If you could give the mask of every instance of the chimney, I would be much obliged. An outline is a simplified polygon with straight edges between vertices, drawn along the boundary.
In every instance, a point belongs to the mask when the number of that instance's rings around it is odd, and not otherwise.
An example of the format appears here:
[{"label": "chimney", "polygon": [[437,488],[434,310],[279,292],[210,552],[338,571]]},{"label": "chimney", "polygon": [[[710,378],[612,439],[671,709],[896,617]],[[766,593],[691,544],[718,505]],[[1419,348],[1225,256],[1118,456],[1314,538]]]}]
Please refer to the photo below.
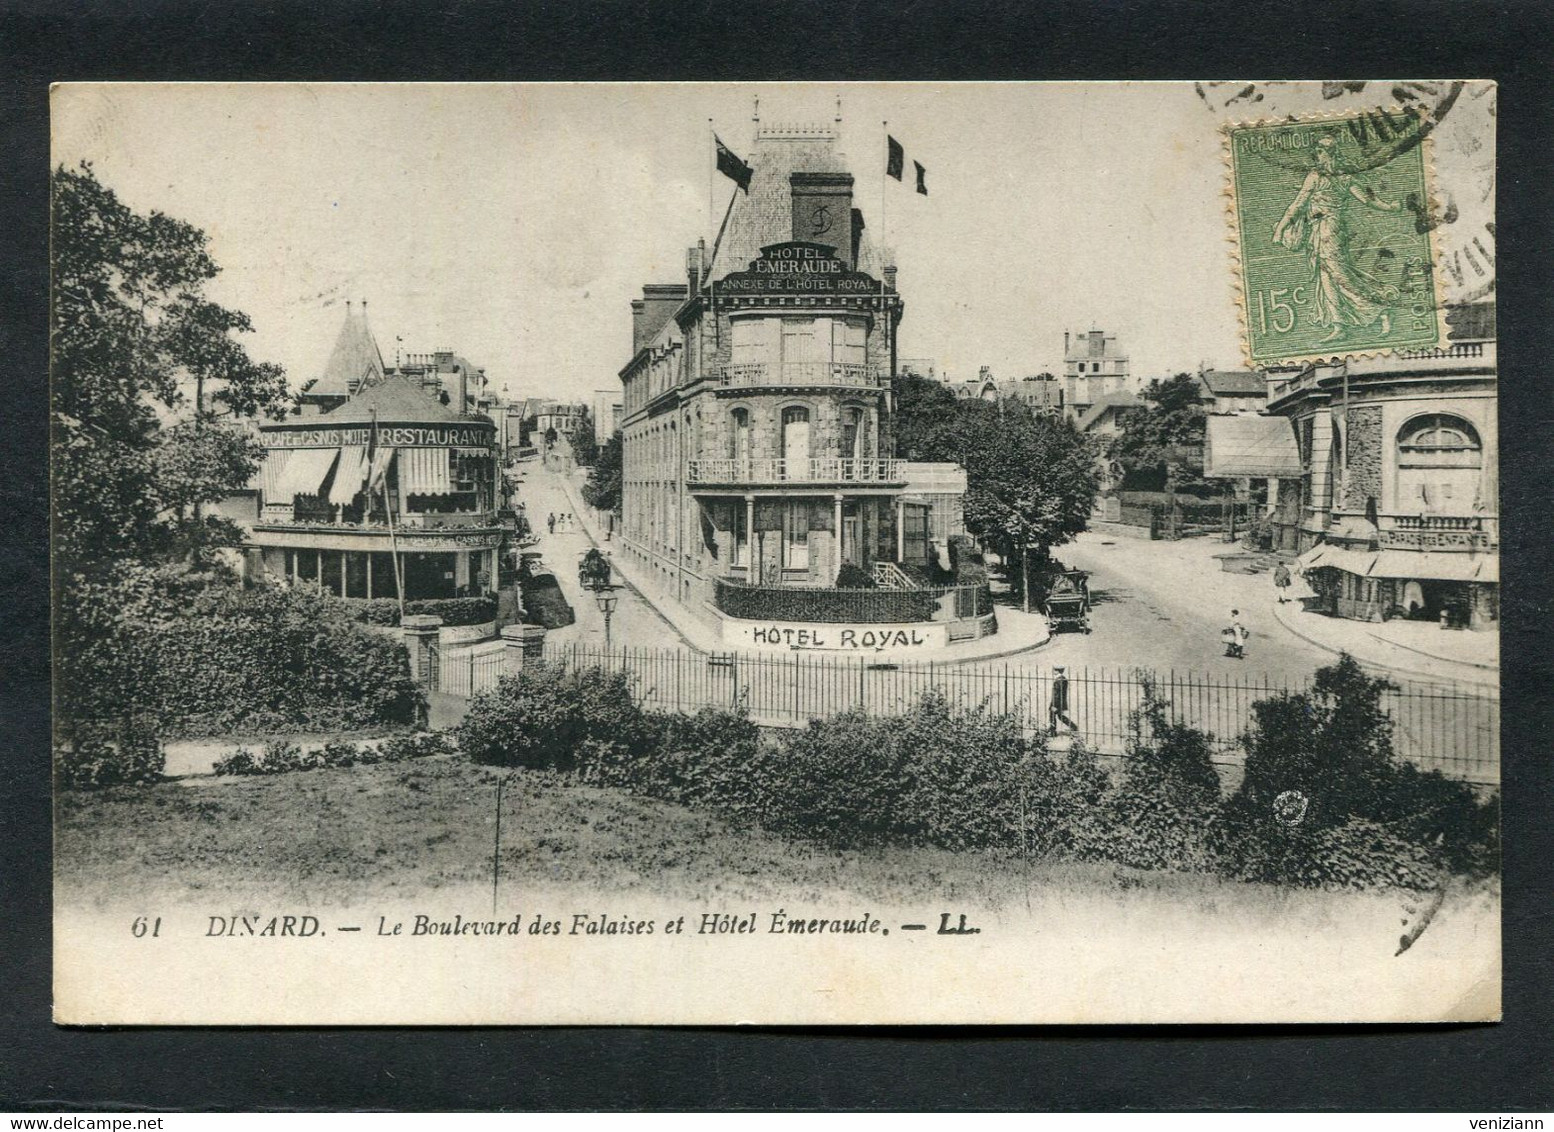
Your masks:
[{"label": "chimney", "polygon": [[1064,347],[1065,357],[1070,353],[1070,332],[1066,331],[1064,333]]},{"label": "chimney", "polygon": [[632,320],[632,354],[635,355],[642,347],[644,340],[643,328],[645,308],[644,300],[631,300]]},{"label": "chimney", "polygon": [[896,291],[896,282],[897,268],[893,265],[886,265],[882,270],[884,278],[884,284],[886,291],[893,293]]},{"label": "chimney", "polygon": [[704,242],[699,240],[697,247],[687,248],[686,266],[688,286],[691,293],[699,291],[702,282]]},{"label": "chimney", "polygon": [[795,172],[790,175],[792,207],[792,238],[796,241],[810,242],[831,246],[851,270],[856,268],[855,244],[853,238],[853,176],[847,173],[811,172]]},{"label": "chimney", "polygon": [[689,295],[689,290],[685,283],[670,284],[649,284],[643,286],[642,315],[640,323],[640,335],[634,343],[634,353],[650,343],[657,334],[670,320]]},{"label": "chimney", "polygon": [[452,370],[457,377],[455,409],[461,416],[467,412],[468,374],[463,366],[455,364]]}]

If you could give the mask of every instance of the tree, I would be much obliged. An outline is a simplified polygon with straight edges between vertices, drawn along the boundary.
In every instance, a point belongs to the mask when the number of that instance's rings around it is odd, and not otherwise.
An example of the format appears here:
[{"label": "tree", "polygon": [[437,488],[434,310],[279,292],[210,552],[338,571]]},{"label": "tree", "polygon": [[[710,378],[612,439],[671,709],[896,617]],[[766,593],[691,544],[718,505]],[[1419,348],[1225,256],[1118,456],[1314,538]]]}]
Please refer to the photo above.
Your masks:
[{"label": "tree", "polygon": [[604,446],[598,450],[597,458],[591,468],[582,492],[585,502],[599,511],[618,512],[621,504],[623,442],[621,432],[616,432]]},{"label": "tree", "polygon": [[569,442],[575,463],[580,466],[592,466],[598,458],[599,448],[595,436],[595,428],[590,412],[585,408],[577,420],[577,424],[569,435]]},{"label": "tree", "polygon": [[1152,380],[1140,395],[1147,406],[1125,415],[1122,433],[1113,442],[1112,456],[1121,462],[1131,482],[1153,490],[1162,489],[1169,483],[1178,488],[1203,484],[1203,450],[1206,426],[1206,412],[1197,378],[1183,372],[1166,381]]},{"label": "tree", "polygon": [[1034,412],[1014,398],[996,404],[978,400],[958,400],[938,382],[908,374],[895,383],[897,451],[916,459],[958,462],[967,470],[968,488],[963,505],[967,528],[1009,562],[1018,556],[1021,567],[1019,585],[1029,610],[1029,560],[1033,550],[1041,558],[1085,529],[1099,483],[1091,444],[1067,422]]},{"label": "tree", "polygon": [[248,316],[208,301],[202,289],[220,271],[209,255],[205,233],[157,211],[143,216],[128,209],[85,163],[77,170],[57,169],[52,179],[51,435],[57,579],[124,558],[158,558],[234,538],[232,529],[204,521],[202,508],[244,484],[255,469],[262,451],[242,430],[240,422],[263,412],[280,418],[290,405],[281,368],[252,361],[234,336],[252,329]]}]

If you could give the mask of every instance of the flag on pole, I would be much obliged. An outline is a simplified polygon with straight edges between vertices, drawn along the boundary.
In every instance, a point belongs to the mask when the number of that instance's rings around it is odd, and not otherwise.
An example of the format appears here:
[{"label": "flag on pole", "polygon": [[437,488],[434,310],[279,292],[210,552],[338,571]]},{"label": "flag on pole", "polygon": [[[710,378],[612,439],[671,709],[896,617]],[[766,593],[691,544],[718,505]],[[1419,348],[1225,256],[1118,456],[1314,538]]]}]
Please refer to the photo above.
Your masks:
[{"label": "flag on pole", "polygon": [[720,139],[714,134],[716,150],[716,166],[719,172],[733,180],[739,188],[747,193],[754,170],[723,144]]},{"label": "flag on pole", "polygon": [[916,192],[924,195],[928,195],[928,191],[925,184],[925,171],[924,167],[921,163],[914,161],[914,165],[916,174]]},{"label": "flag on pole", "polygon": [[887,134],[887,175],[899,181],[902,180],[904,168],[904,150],[900,143]]}]

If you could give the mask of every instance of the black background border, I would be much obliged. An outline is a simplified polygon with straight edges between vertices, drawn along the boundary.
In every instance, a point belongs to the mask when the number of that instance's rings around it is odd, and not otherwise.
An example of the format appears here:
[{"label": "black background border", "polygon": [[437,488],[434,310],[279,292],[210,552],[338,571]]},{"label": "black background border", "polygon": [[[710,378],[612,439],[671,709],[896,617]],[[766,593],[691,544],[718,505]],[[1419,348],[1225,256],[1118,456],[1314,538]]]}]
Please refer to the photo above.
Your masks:
[{"label": "black background border", "polygon": [[[1544,3],[1381,2],[1371,3],[958,3],[500,3],[349,0],[233,3],[133,0],[121,5],[0,0],[0,142],[0,370],[11,380],[3,405],[0,535],[5,547],[0,766],[0,964],[0,1110],[922,1109],[1491,1111],[1554,1108],[1550,830],[1548,609],[1549,364],[1554,96],[1549,63],[1554,20]],[[1505,1022],[1486,1026],[731,1029],[69,1029],[50,1024],[49,792],[47,747],[46,276],[47,83],[60,80],[336,80],[1185,79],[1237,77],[1465,77],[1500,81],[1498,263],[1504,596],[1504,717],[1505,861]]]}]

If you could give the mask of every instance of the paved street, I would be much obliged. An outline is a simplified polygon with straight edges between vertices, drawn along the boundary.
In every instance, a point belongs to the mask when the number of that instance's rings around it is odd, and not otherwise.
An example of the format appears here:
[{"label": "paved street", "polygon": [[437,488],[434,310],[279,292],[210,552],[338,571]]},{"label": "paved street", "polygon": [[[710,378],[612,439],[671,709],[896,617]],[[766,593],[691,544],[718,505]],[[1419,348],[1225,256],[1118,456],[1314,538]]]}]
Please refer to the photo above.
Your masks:
[{"label": "paved street", "polygon": [[[1303,680],[1316,668],[1333,661],[1333,655],[1281,627],[1268,608],[1274,594],[1270,575],[1225,574],[1212,556],[1235,548],[1212,537],[1173,542],[1138,540],[1088,532],[1073,543],[1056,549],[1053,555],[1070,567],[1091,572],[1091,634],[1061,633],[1029,657],[1011,659],[1044,667],[1059,663],[1074,666],[1173,669],[1212,675],[1266,675],[1282,680]],[[1251,633],[1244,660],[1226,659],[1218,633],[1229,621],[1232,608],[1241,610],[1241,620]]]},{"label": "paved street", "polygon": [[[574,625],[552,631],[548,638],[558,643],[582,642],[604,644],[604,623],[593,596],[578,584],[577,569],[581,557],[593,544],[564,491],[559,474],[542,467],[538,459],[521,464],[523,478],[519,486],[519,499],[525,504],[526,513],[540,540],[532,549],[541,552],[545,566],[555,574],[578,619]],[[677,647],[686,644],[671,625],[631,589],[623,586],[615,591],[619,602],[612,617],[611,632],[613,644],[658,647]],[[552,534],[546,528],[547,515],[575,512],[570,528],[559,528]]]}]

